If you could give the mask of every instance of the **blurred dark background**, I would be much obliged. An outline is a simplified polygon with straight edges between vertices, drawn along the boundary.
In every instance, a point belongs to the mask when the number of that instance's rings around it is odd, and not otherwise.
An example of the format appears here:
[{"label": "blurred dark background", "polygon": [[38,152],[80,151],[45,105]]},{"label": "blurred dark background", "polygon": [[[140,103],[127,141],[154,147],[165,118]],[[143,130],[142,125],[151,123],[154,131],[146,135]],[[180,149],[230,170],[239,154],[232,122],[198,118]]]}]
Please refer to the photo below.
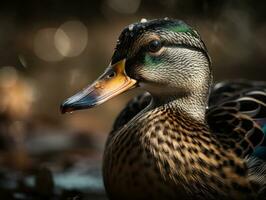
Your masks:
[{"label": "blurred dark background", "polygon": [[101,157],[106,137],[116,116],[130,98],[141,91],[131,91],[113,99],[103,105],[93,109],[65,115],[60,115],[59,106],[62,101],[96,79],[109,63],[117,39],[122,29],[127,25],[145,18],[149,19],[167,17],[182,19],[200,32],[208,48],[213,64],[213,69],[215,81],[226,79],[243,78],[261,80],[265,80],[266,70],[266,20],[266,1],[236,0],[134,0],[78,0],[74,1],[52,0],[32,0],[24,1],[1,1],[0,6],[0,198],[11,199],[104,199],[104,192],[100,173]]}]

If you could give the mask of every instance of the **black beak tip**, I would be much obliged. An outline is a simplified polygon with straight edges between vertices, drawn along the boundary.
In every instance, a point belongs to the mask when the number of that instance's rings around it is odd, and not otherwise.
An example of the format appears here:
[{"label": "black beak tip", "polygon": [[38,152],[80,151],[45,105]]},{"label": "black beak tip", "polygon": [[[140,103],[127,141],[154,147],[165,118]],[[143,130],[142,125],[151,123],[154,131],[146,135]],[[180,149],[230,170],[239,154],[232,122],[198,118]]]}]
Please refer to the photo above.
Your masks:
[{"label": "black beak tip", "polygon": [[62,114],[71,112],[73,111],[85,109],[94,107],[98,103],[95,103],[93,98],[87,96],[83,96],[85,97],[81,98],[78,100],[73,101],[73,98],[70,98],[64,101],[60,106],[60,110]]},{"label": "black beak tip", "polygon": [[73,111],[73,109],[70,105],[65,102],[63,102],[60,106],[60,110],[62,114],[66,114],[65,113]]},{"label": "black beak tip", "polygon": [[65,114],[66,112],[66,111],[63,104],[60,105],[60,110],[61,114]]}]

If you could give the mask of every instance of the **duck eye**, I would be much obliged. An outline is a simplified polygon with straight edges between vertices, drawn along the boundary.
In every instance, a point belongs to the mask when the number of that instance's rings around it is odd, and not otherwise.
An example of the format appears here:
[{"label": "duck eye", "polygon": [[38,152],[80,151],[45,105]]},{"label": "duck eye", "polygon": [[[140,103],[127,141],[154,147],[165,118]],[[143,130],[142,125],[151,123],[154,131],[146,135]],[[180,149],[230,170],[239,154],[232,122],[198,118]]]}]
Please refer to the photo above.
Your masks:
[{"label": "duck eye", "polygon": [[148,50],[151,52],[156,52],[160,50],[162,46],[161,42],[158,40],[154,40],[150,42],[148,46]]}]

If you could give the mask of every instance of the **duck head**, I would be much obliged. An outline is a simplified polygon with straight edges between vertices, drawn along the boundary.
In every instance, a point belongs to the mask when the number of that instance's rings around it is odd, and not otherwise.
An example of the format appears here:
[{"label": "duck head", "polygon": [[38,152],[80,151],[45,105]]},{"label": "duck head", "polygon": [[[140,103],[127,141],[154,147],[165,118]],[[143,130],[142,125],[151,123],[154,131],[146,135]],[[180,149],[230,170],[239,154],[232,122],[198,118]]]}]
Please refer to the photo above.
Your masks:
[{"label": "duck head", "polygon": [[136,87],[140,87],[149,92],[158,104],[164,103],[179,98],[192,95],[200,92],[203,98],[207,98],[208,89],[211,79],[210,60],[205,46],[198,33],[189,26],[180,20],[168,19],[158,19],[149,21],[143,20],[138,23],[132,24],[126,27],[122,32],[118,41],[110,64],[102,75],[92,84],[80,92],[64,101],[61,106],[62,113],[93,107],[100,104],[121,93]]}]

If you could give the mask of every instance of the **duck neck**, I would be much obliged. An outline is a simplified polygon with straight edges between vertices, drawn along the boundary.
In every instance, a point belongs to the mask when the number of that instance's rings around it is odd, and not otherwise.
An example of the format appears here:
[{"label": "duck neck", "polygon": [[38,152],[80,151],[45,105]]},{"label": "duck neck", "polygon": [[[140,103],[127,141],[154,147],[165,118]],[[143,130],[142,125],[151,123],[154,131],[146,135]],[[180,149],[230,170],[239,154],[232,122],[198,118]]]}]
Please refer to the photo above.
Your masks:
[{"label": "duck neck", "polygon": [[196,120],[200,122],[205,122],[205,116],[208,100],[208,93],[200,91],[193,93],[164,96],[154,95],[153,98],[151,105],[152,108],[161,107],[166,107],[174,112],[183,113],[187,114],[187,115]]}]

